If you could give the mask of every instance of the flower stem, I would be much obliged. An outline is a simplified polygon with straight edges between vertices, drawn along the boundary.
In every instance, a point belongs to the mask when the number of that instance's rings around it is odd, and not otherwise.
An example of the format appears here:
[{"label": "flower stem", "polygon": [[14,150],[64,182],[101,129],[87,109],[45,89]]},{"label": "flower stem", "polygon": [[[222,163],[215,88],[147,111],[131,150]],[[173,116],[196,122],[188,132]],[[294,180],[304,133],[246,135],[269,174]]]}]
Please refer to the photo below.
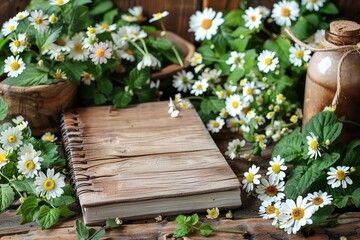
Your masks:
[{"label": "flower stem", "polygon": [[142,48],[134,41],[129,40],[130,43],[138,50],[144,55],[146,55],[146,54]]},{"label": "flower stem", "polygon": [[221,63],[225,63],[225,61],[218,59],[206,57],[203,57],[204,60],[207,60]]},{"label": "flower stem", "polygon": [[140,41],[141,41],[146,53],[148,54],[149,53],[146,45],[144,40],[141,38],[140,37]]},{"label": "flower stem", "polygon": [[245,234],[245,231],[235,230],[218,229],[213,229],[214,232],[221,232],[230,233]]},{"label": "flower stem", "polygon": [[350,120],[340,119],[339,120],[340,122],[352,124],[358,127],[360,127],[360,124],[356,122]]},{"label": "flower stem", "polygon": [[263,26],[262,31],[265,32],[272,40],[274,38],[270,31],[269,31],[264,27]]},{"label": "flower stem", "polygon": [[12,187],[13,187],[20,196],[22,199],[23,197],[23,196],[13,184],[11,183],[9,178],[5,176],[1,171],[0,174],[0,175],[6,179],[9,183],[11,186]]},{"label": "flower stem", "polygon": [[[180,66],[183,67],[184,65],[184,64],[175,46],[171,46],[173,47],[171,48],[175,55]],[[167,31],[164,24],[162,20],[159,21],[165,37],[167,38],[168,41],[169,39],[167,33]]]}]

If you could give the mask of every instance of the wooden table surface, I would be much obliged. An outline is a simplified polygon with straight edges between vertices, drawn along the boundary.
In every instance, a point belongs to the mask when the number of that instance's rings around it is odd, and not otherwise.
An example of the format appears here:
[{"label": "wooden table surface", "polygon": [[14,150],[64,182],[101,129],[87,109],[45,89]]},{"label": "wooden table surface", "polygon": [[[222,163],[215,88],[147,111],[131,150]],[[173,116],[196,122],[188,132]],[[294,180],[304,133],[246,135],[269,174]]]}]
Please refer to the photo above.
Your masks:
[{"label": "wooden table surface", "polygon": [[[249,197],[243,194],[242,199],[243,203],[242,207],[233,211],[234,218],[231,220],[225,218],[226,211],[221,211],[220,217],[215,220],[210,220],[205,218],[206,213],[200,213],[200,220],[205,222],[216,228],[238,230],[244,230],[248,233],[244,236],[235,234],[223,233],[217,233],[208,238],[213,240],[234,239],[266,239],[287,240],[304,239],[306,238],[299,231],[297,235],[289,235],[281,229],[274,228],[271,224],[272,220],[263,220],[258,214],[258,209],[260,205],[260,201],[253,197]],[[19,224],[20,220],[19,216],[15,216],[15,208],[0,214],[0,239],[76,239],[75,226],[75,220],[82,217],[80,214],[68,219],[64,219],[52,228],[47,230],[40,230],[35,223]],[[133,240],[142,239],[146,240],[155,239],[173,239],[171,235],[177,227],[174,221],[175,216],[171,217],[164,217],[163,222],[157,222],[153,219],[133,222],[126,222],[118,228],[107,231],[104,239],[110,239]],[[348,240],[353,239],[360,239],[360,220],[349,219],[342,222],[334,228],[326,228],[319,226],[313,228],[314,234],[306,239],[340,239],[341,236],[346,236]],[[272,145],[270,145],[263,153],[263,157],[258,157],[249,162],[240,159],[232,160],[227,159],[229,164],[240,180],[243,176],[243,173],[253,164],[260,166],[264,175],[270,158]],[[223,134],[212,135],[215,141],[223,154],[226,150],[227,142],[237,137],[237,134],[227,133]],[[355,212],[351,207],[346,209],[348,212],[343,212],[343,216],[352,215],[360,216],[360,212]],[[184,239],[205,239],[198,234],[194,234]]]}]

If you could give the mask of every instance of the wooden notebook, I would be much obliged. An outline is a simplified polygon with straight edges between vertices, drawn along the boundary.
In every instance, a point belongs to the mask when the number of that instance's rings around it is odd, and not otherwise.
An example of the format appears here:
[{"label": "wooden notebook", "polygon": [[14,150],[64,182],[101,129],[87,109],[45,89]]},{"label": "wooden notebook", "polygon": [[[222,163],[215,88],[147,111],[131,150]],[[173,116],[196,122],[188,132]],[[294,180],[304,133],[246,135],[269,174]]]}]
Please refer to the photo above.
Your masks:
[{"label": "wooden notebook", "polygon": [[168,102],[158,102],[133,105],[125,109],[113,109],[109,106],[101,107],[80,108],[63,114],[62,121],[62,134],[66,157],[70,167],[75,191],[82,209],[85,224],[103,223],[107,218],[142,219],[160,215],[164,216],[203,210],[214,207],[225,208],[233,208],[241,206],[240,191],[240,184],[236,176],[220,152],[194,109],[184,109],[178,118],[171,118],[168,113]]}]

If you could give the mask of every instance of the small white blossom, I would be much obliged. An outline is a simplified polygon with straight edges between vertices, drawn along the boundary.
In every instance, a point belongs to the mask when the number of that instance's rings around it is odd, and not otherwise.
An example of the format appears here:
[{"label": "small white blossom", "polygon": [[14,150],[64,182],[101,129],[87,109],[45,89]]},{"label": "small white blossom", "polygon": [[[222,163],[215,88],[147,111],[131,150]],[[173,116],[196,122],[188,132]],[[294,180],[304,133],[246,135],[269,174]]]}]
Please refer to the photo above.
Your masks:
[{"label": "small white blossom", "polygon": [[169,15],[169,12],[167,11],[163,11],[165,12],[159,12],[151,15],[153,16],[149,21],[150,23],[153,22],[157,21]]},{"label": "small white blossom", "polygon": [[287,167],[285,164],[285,160],[280,157],[280,155],[277,155],[279,156],[274,157],[272,161],[269,162],[270,166],[268,169],[268,171],[266,174],[271,176],[272,175],[280,180],[283,180],[285,177],[286,176],[285,171],[287,168]]},{"label": "small white blossom", "polygon": [[308,193],[307,197],[306,197],[309,202],[314,206],[315,211],[316,211],[320,208],[324,207],[326,205],[331,205],[333,199],[331,195],[327,195],[329,194],[326,192],[322,192],[320,189],[320,191],[312,193]]},{"label": "small white blossom", "polygon": [[297,44],[296,43],[294,47],[290,47],[289,51],[290,51],[289,59],[292,64],[299,67],[302,66],[303,62],[308,62],[311,57],[311,51],[306,49],[305,48],[305,47],[300,46]]},{"label": "small white blossom", "polygon": [[305,5],[306,9],[310,11],[319,11],[320,8],[323,7],[323,6],[326,1],[327,0],[302,0],[302,5]]},{"label": "small white blossom", "polygon": [[265,73],[267,73],[270,71],[274,71],[276,67],[276,66],[279,62],[278,58],[274,55],[277,53],[271,51],[265,50],[261,52],[257,60],[258,60],[258,66],[259,70]]},{"label": "small white blossom", "polygon": [[31,24],[35,29],[41,33],[46,31],[48,28],[49,23],[48,16],[49,15],[44,14],[42,10],[36,10],[30,13],[30,17],[28,18]]},{"label": "small white blossom", "polygon": [[243,15],[243,19],[245,20],[245,27],[249,28],[250,30],[259,28],[262,22],[262,16],[260,12],[260,8],[254,8],[250,7],[245,11],[245,15]]},{"label": "small white blossom", "polygon": [[300,9],[298,3],[295,1],[288,1],[284,0],[282,1],[274,4],[271,17],[274,18],[275,22],[280,26],[291,26],[291,21],[295,21],[298,17],[300,13]]},{"label": "small white blossom", "polygon": [[144,55],[142,59],[137,65],[137,69],[140,70],[146,67],[152,67],[156,68],[157,67],[161,67],[161,62],[155,57],[150,53],[148,53]]},{"label": "small white blossom", "polygon": [[214,120],[210,120],[208,124],[207,125],[208,130],[212,133],[218,133],[222,128],[225,124],[225,121],[220,117],[218,117]]},{"label": "small white blossom", "polygon": [[201,80],[195,82],[192,86],[192,89],[190,93],[196,95],[194,96],[198,96],[204,93],[207,89],[209,85],[206,79],[202,79],[204,80],[199,81]]},{"label": "small white blossom", "polygon": [[225,155],[229,156],[229,158],[233,160],[234,159],[237,157],[241,157],[239,155],[241,151],[241,150],[245,145],[246,144],[245,140],[236,139],[228,143],[227,152],[226,150]]},{"label": "small white blossom", "polygon": [[348,166],[337,166],[336,169],[333,167],[331,167],[329,171],[327,173],[328,177],[327,178],[328,182],[326,183],[329,185],[333,188],[336,188],[342,186],[342,188],[347,188],[347,184],[352,185],[353,183],[352,179],[349,178],[351,177],[348,177],[350,167]]},{"label": "small white blossom", "polygon": [[9,20],[3,24],[2,30],[1,31],[4,36],[6,36],[13,32],[17,29],[19,23],[18,21],[14,19],[11,19]]},{"label": "small white blossom", "polygon": [[201,41],[206,39],[209,40],[211,39],[213,35],[215,35],[219,26],[223,24],[224,20],[222,17],[222,13],[220,12],[216,12],[211,8],[206,8],[202,11],[204,12],[196,11],[196,13],[190,17],[190,31],[195,33],[195,40],[197,41]]},{"label": "small white blossom", "polygon": [[190,71],[186,72],[185,70],[182,70],[178,72],[173,76],[172,86],[177,89],[178,92],[182,92],[185,93],[191,89],[193,80],[194,78],[194,74],[191,72]]},{"label": "small white blossom", "polygon": [[260,169],[260,168],[253,164],[249,169],[247,173],[246,171],[244,174],[244,179],[242,180],[243,188],[244,190],[245,188],[246,192],[250,192],[254,189],[254,185],[256,185],[260,184],[260,180],[259,180],[261,176],[260,174],[257,174]]},{"label": "small white blossom", "polygon": [[309,144],[308,150],[308,154],[310,158],[315,158],[316,160],[318,156],[321,157],[320,149],[319,146],[318,137],[313,134],[315,133],[311,132],[310,131],[310,136],[308,136],[306,137],[307,141],[308,146]]},{"label": "small white blossom", "polygon": [[245,59],[244,61],[245,53],[241,53],[234,51],[232,51],[229,58],[226,62],[226,64],[230,65],[230,72],[233,72],[236,68],[243,69],[244,69],[244,67]]}]

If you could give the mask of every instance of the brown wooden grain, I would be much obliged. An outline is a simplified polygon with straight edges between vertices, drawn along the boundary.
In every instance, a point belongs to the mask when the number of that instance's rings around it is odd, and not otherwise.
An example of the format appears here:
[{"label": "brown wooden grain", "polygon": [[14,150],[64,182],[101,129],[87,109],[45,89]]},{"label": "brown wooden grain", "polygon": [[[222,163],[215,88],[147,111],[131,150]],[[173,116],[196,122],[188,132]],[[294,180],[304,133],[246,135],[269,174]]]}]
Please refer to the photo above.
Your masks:
[{"label": "brown wooden grain", "polygon": [[1,0],[0,3],[0,25],[6,21],[13,17],[20,11],[24,10],[26,6],[30,3],[30,0]]}]

